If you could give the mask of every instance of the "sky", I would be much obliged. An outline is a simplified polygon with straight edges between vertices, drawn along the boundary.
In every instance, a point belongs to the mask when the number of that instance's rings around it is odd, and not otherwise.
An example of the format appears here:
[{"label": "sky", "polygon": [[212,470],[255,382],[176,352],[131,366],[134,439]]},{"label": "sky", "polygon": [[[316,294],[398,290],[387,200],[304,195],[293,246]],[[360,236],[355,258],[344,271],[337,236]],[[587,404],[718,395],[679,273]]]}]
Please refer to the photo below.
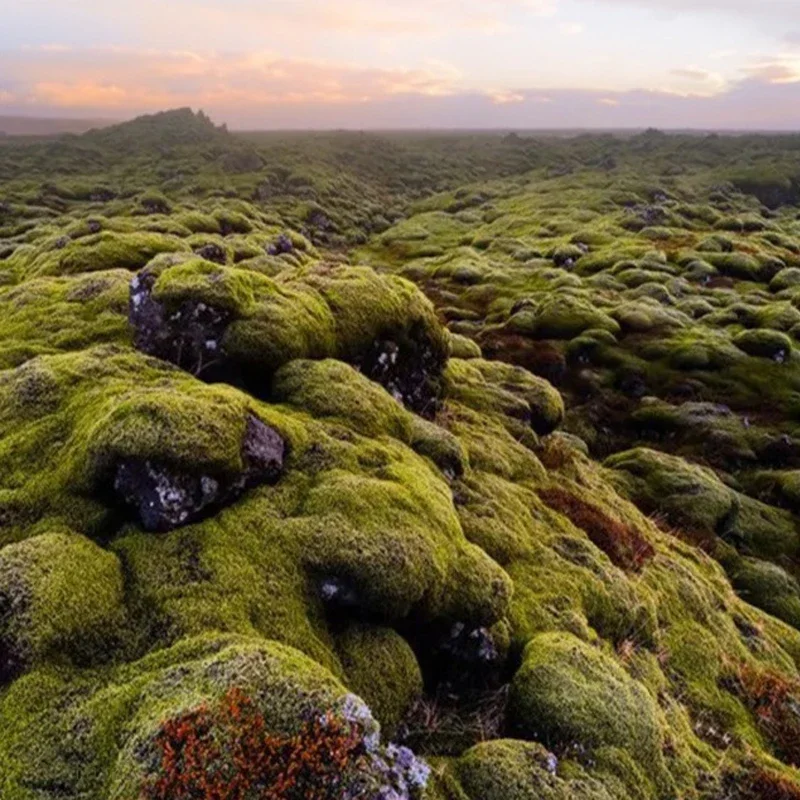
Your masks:
[{"label": "sky", "polygon": [[231,128],[516,128],[631,127],[800,130],[800,0],[394,0],[68,0],[26,0],[8,5],[0,31],[0,115],[122,118],[184,105],[202,109]]}]

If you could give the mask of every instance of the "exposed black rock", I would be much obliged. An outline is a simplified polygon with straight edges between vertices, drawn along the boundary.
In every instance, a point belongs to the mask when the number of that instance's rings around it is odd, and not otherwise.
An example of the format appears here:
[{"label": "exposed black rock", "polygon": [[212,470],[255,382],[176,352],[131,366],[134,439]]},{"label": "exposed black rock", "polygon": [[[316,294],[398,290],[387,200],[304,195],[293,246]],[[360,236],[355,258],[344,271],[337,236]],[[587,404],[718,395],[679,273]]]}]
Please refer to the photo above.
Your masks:
[{"label": "exposed black rock", "polygon": [[135,509],[142,526],[149,531],[165,532],[201,519],[208,513],[235,500],[243,491],[256,485],[275,482],[283,471],[285,444],[281,436],[254,416],[249,416],[242,444],[244,470],[236,476],[197,474],[172,466],[139,459],[126,459],[117,464],[113,486],[117,497],[125,506]]},{"label": "exposed black rock", "polygon": [[145,213],[152,215],[161,214],[165,215],[170,213],[170,206],[165,200],[155,197],[147,197],[141,200],[141,206]]},{"label": "exposed black rock", "polygon": [[89,198],[91,202],[109,202],[117,197],[116,193],[106,188],[101,188],[93,191]]},{"label": "exposed black rock", "polygon": [[428,692],[451,696],[467,696],[496,688],[502,684],[508,656],[507,648],[497,641],[490,630],[485,627],[476,627],[465,622],[456,622],[448,627],[427,628],[423,633],[408,631],[409,639],[413,641],[426,681]]},{"label": "exposed black rock", "polygon": [[353,587],[341,579],[335,576],[329,576],[322,579],[319,583],[319,595],[324,604],[332,611],[342,612],[348,610],[358,609],[360,602],[358,594]]},{"label": "exposed black rock", "polygon": [[[130,287],[129,320],[134,330],[134,345],[143,352],[166,361],[207,380],[223,380],[246,388],[256,394],[262,394],[265,376],[261,373],[255,378],[248,376],[246,365],[235,363],[224,354],[222,344],[223,336],[232,319],[228,312],[196,300],[186,300],[175,310],[169,310],[152,295],[157,276],[145,269],[132,279]],[[441,378],[447,356],[443,350],[434,346],[421,324],[394,338],[377,339],[364,356],[352,358],[352,363],[370,379],[382,385],[400,402],[420,415],[431,417],[435,414],[441,394]]]},{"label": "exposed black rock", "polygon": [[408,408],[423,416],[432,417],[436,412],[441,394],[441,377],[446,358],[434,349],[421,330],[417,336],[414,331],[401,343],[389,339],[376,341],[360,364],[361,371],[368,377],[384,386],[394,397]]},{"label": "exposed black rock", "polygon": [[143,352],[174,364],[198,376],[209,377],[209,373],[219,364],[221,355],[221,340],[231,318],[225,312],[201,302],[187,300],[174,312],[168,313],[162,304],[153,298],[152,291],[157,277],[145,270],[132,279],[130,292],[129,319],[134,329],[134,345]]},{"label": "exposed black rock", "polygon": [[294,246],[290,237],[286,233],[281,233],[274,242],[267,247],[267,254],[273,256],[290,253],[294,251]]},{"label": "exposed black rock", "polygon": [[210,242],[194,249],[194,252],[204,260],[223,265],[227,264],[227,256],[224,249],[219,245],[213,242]]}]

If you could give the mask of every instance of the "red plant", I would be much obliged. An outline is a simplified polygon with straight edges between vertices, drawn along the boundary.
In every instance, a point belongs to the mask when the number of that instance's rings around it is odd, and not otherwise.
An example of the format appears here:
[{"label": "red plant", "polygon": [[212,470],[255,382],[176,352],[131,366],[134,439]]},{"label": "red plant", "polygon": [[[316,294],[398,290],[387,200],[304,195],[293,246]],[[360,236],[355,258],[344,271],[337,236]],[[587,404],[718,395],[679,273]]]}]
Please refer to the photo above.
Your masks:
[{"label": "red plant", "polygon": [[758,669],[748,666],[742,666],[739,670],[737,678],[737,692],[753,714],[763,733],[774,743],[782,759],[795,766],[800,766],[800,682],[792,680],[771,671]]},{"label": "red plant", "polygon": [[331,715],[306,723],[295,736],[284,737],[268,734],[263,716],[254,704],[241,690],[231,689],[213,710],[205,705],[164,722],[156,737],[161,759],[158,777],[147,782],[143,790],[143,800],[327,800],[342,793],[348,775],[364,761],[365,755],[359,731]]},{"label": "red plant", "polygon": [[549,507],[565,516],[577,527],[585,531],[591,541],[608,555],[612,562],[620,568],[633,571],[639,571],[655,556],[655,550],[648,540],[635,528],[612,518],[599,508],[560,488],[551,488],[539,492],[539,496]]}]

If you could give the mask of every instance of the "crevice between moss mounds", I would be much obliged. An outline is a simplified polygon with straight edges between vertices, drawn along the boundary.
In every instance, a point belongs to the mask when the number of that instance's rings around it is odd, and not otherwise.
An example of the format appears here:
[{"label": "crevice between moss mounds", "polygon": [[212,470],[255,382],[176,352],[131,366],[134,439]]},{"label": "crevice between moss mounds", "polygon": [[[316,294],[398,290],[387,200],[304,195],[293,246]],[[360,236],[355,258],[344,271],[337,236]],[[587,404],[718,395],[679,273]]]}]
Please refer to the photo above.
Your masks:
[{"label": "crevice between moss mounds", "polygon": [[444,359],[431,347],[419,325],[414,325],[403,344],[391,339],[376,340],[358,366],[365,375],[383,386],[401,403],[424,416],[431,416],[437,408],[440,391],[440,378],[444,365]]},{"label": "crevice between moss mounds", "polygon": [[171,363],[209,382],[221,381],[242,387],[258,397],[269,397],[271,377],[277,369],[292,360],[333,358],[351,363],[370,379],[384,386],[399,402],[419,414],[431,418],[438,408],[442,389],[442,376],[449,354],[448,338],[428,300],[411,284],[394,276],[384,277],[367,268],[322,265],[275,280],[249,270],[224,266],[199,259],[144,268],[131,282],[129,316],[137,349]]},{"label": "crevice between moss mounds", "polygon": [[282,473],[286,446],[282,437],[274,430],[250,414],[242,444],[244,470],[237,476],[215,476],[182,472],[168,465],[140,459],[124,459],[117,464],[113,484],[116,495],[126,506],[134,508],[143,527],[150,531],[165,532],[200,519],[209,513],[234,500],[244,491],[257,485],[276,482]]}]

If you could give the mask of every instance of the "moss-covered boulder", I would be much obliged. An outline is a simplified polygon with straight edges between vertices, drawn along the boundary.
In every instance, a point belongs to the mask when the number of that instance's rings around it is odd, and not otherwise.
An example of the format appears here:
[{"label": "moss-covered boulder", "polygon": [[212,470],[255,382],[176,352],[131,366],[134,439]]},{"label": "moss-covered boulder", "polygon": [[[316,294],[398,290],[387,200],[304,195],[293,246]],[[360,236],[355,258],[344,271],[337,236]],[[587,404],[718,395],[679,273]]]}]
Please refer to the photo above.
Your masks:
[{"label": "moss-covered boulder", "polygon": [[734,344],[749,355],[758,357],[767,358],[777,361],[782,362],[788,359],[792,352],[792,342],[788,336],[779,331],[761,329],[745,331],[739,334],[734,339]]},{"label": "moss-covered boulder", "polygon": [[514,740],[496,740],[476,746],[457,761],[454,770],[461,788],[470,800],[569,800],[579,797],[589,800],[609,800],[616,795],[604,787],[601,780],[590,778],[574,766],[568,769],[564,778],[559,773],[559,760],[545,748],[538,744]]},{"label": "moss-covered boulder", "polygon": [[174,265],[149,269],[135,278],[131,285],[131,319],[139,349],[174,363],[196,374],[243,384],[263,395],[273,373],[282,365],[297,358],[337,358],[354,364],[417,412],[434,413],[441,374],[450,346],[429,302],[410,283],[395,277],[382,277],[367,268],[321,266],[310,270],[282,274],[273,279],[259,273],[200,260],[192,260]]},{"label": "moss-covered boulder", "polygon": [[619,324],[601,310],[584,299],[565,295],[542,299],[535,308],[521,310],[509,319],[506,327],[510,332],[523,334],[542,339],[571,339],[589,329],[604,329],[615,333],[619,331]]},{"label": "moss-covered boulder", "polygon": [[529,424],[537,434],[546,434],[552,432],[562,423],[564,415],[564,403],[558,391],[547,382],[518,367],[498,362],[485,361],[481,359],[472,359],[468,361],[455,360],[451,361],[445,374],[447,396],[453,400],[464,403],[479,411],[501,411],[509,417]]},{"label": "moss-covered boulder", "polygon": [[611,746],[627,749],[655,772],[659,767],[661,738],[656,704],[644,688],[626,674],[612,657],[568,634],[543,634],[532,639],[525,650],[521,667],[514,677],[510,702],[511,717],[515,728],[531,739],[540,740],[554,747],[572,747],[597,748]]},{"label": "moss-covered boulder", "polygon": [[639,448],[611,456],[605,463],[617,473],[615,483],[647,512],[663,514],[670,524],[701,541],[712,542],[716,536],[731,543],[745,553],[769,558],[784,556],[795,557],[800,543],[796,526],[790,515],[751,498],[726,486],[711,470],[694,465],[680,458],[644,448]]},{"label": "moss-covered boulder", "polygon": [[81,665],[102,664],[119,637],[117,630],[126,624],[123,596],[123,577],[121,564],[116,557],[82,536],[69,532],[52,532],[39,535],[0,549],[0,683],[4,683],[20,672],[48,659],[69,660]]},{"label": "moss-covered boulder", "polygon": [[[343,760],[339,767],[355,785],[401,788],[394,783],[402,780],[409,798],[427,781],[427,768],[415,759],[406,764],[380,744],[380,732],[367,707],[320,666],[290,648],[246,638],[211,636],[192,640],[129,665],[79,679],[80,692],[63,692],[74,685],[75,675],[43,670],[21,679],[0,701],[0,717],[5,735],[0,746],[0,790],[10,800],[21,800],[59,785],[58,791],[117,798],[162,796],[153,790],[158,780],[173,779],[175,790],[194,785],[192,766],[178,758],[170,762],[167,747],[192,746],[182,736],[177,726],[200,738],[207,734],[202,725],[215,724],[222,745],[246,747],[244,737],[290,737],[298,734],[304,721],[326,716],[361,741],[370,758]],[[210,767],[222,767],[227,755],[208,746],[191,752],[204,755]],[[314,745],[324,748],[324,737],[336,735],[332,726],[316,728]],[[208,711],[227,698],[218,722]],[[311,780],[314,767],[295,764]],[[248,765],[235,765],[242,774]]]}]

